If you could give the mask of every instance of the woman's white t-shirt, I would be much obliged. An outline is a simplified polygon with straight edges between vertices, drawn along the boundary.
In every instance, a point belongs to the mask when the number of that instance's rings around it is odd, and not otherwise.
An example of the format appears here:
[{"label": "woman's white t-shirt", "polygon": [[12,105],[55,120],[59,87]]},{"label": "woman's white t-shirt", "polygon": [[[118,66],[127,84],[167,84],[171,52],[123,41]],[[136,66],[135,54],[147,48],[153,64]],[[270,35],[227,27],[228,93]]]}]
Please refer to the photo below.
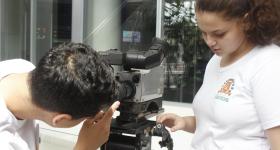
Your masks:
[{"label": "woman's white t-shirt", "polygon": [[264,130],[275,127],[280,125],[280,48],[276,44],[263,47],[256,47],[242,58],[229,66],[221,68],[220,65],[221,58],[215,55],[210,60],[206,68],[203,84],[195,97],[193,104],[194,113],[196,117],[196,130],[193,138],[192,145],[192,150],[269,150],[270,147],[266,136]]},{"label": "woman's white t-shirt", "polygon": [[[15,116],[8,110],[4,100],[0,94],[0,149],[3,150],[35,150],[38,148],[39,136],[39,128],[37,124],[32,120],[17,120]],[[25,60],[19,59],[12,59],[14,60],[9,60],[0,62],[0,80],[4,77],[10,74],[17,73],[23,73],[28,72],[34,69],[35,67],[33,64]]]}]

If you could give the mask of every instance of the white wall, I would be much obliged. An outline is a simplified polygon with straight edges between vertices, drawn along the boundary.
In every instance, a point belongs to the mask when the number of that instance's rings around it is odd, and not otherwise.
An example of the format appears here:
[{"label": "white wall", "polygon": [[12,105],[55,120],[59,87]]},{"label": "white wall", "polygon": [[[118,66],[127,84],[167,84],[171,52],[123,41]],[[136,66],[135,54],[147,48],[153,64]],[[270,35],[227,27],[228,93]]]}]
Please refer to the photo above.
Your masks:
[{"label": "white wall", "polygon": [[[40,125],[40,135],[41,139],[40,150],[67,150],[72,149],[77,139],[77,135],[78,135],[81,124],[77,126],[72,128],[62,129],[53,128],[39,121]],[[192,138],[192,134],[181,131],[177,131],[179,132],[170,133],[173,139],[174,145],[173,150],[186,150],[190,149],[190,143]],[[174,102],[168,102],[164,101],[163,103],[163,107],[165,110],[165,112],[170,112],[175,113],[182,116],[188,115],[192,115],[193,113],[192,109],[191,108],[191,104],[180,103]],[[164,150],[168,148],[163,148],[161,149],[158,143],[161,139],[160,137],[153,137],[152,140],[152,150]],[[154,116],[151,120],[155,120]]]}]

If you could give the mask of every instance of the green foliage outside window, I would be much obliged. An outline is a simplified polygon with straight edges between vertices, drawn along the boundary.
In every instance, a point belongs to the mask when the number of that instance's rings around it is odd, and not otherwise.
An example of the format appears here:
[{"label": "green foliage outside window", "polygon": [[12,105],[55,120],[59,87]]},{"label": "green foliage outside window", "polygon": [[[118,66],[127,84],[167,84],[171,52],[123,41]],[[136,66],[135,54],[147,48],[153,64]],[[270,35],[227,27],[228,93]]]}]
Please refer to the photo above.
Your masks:
[{"label": "green foliage outside window", "polygon": [[[180,101],[190,102],[202,83],[205,67],[207,63],[211,56],[209,49],[201,37],[201,34],[196,23],[194,9],[195,1],[179,0],[166,0],[164,9],[164,33],[165,39],[170,43],[170,48],[167,55],[166,62],[167,71],[166,76],[166,89],[170,91],[171,85],[175,85],[177,89],[177,93],[182,96],[179,96]],[[182,69],[183,65],[183,72],[181,73],[175,70],[179,63]],[[190,93],[185,96],[179,92]]]}]

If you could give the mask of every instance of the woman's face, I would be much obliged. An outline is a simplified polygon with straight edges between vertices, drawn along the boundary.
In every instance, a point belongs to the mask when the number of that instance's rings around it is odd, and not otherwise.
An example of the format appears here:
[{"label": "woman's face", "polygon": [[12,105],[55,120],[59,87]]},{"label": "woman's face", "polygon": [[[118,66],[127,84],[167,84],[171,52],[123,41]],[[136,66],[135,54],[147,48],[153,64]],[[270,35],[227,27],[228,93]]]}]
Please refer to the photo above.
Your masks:
[{"label": "woman's face", "polygon": [[241,22],[236,19],[228,20],[224,19],[221,15],[217,13],[207,12],[196,12],[196,16],[198,25],[200,29],[202,32],[203,39],[204,39],[206,43],[212,51],[214,53],[219,56],[224,57],[228,57],[235,56],[247,49],[247,45],[248,45],[246,38],[243,31],[243,26]]}]

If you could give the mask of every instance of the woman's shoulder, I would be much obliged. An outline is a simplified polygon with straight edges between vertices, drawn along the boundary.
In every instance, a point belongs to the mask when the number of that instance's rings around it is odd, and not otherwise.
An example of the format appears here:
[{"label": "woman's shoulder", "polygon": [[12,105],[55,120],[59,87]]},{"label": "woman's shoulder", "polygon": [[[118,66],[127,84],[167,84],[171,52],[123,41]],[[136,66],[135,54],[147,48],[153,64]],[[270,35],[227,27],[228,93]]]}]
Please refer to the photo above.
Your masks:
[{"label": "woman's shoulder", "polygon": [[258,63],[260,67],[261,64],[266,64],[273,61],[278,62],[280,63],[280,47],[274,44],[269,45],[260,47],[255,47],[253,50],[252,58],[250,62],[254,64],[256,66]]},{"label": "woman's shoulder", "polygon": [[268,69],[270,69],[274,70],[280,66],[280,47],[274,44],[272,44],[270,45],[261,47],[257,47],[254,49],[254,53],[253,57],[248,63],[248,65],[251,71],[256,73],[258,72],[262,72]]},{"label": "woman's shoulder", "polygon": [[259,47],[261,46],[259,46],[254,49],[256,53],[260,53],[257,55],[260,57],[271,57],[271,58],[275,57],[279,57],[280,53],[280,48],[279,46],[274,44],[270,44],[270,45]]}]

